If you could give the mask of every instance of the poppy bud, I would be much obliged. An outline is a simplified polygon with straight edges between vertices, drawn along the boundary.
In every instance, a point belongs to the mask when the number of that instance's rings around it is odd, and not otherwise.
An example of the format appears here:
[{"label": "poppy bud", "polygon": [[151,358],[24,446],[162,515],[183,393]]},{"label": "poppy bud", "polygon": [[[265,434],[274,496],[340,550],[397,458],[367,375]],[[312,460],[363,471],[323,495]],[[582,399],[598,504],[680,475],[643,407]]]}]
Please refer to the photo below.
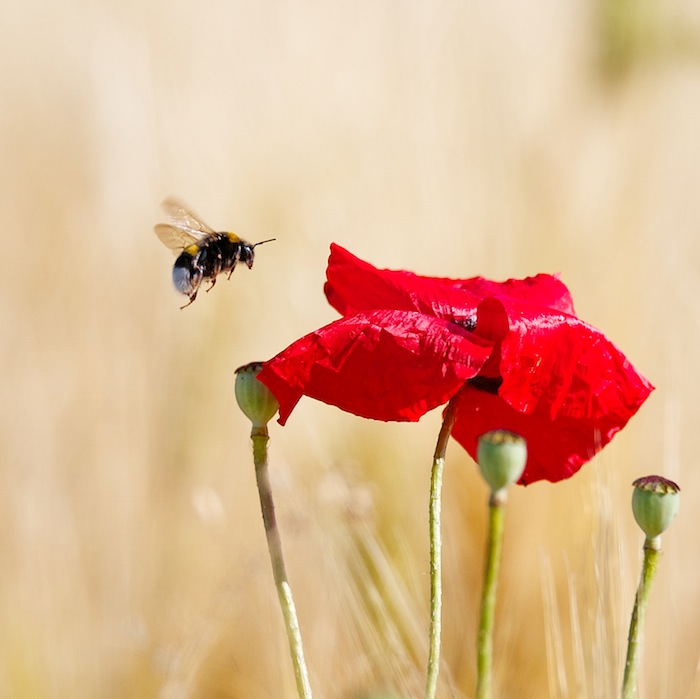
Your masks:
[{"label": "poppy bud", "polygon": [[253,362],[236,369],[235,390],[236,399],[241,410],[253,422],[253,428],[265,427],[275,414],[279,407],[278,401],[269,389],[256,378],[262,367],[262,362]]},{"label": "poppy bud", "polygon": [[640,527],[644,532],[648,539],[654,539],[667,529],[679,510],[679,497],[680,489],[678,485],[672,481],[662,477],[653,475],[636,479],[633,483],[634,489],[632,499],[632,508],[635,519]]},{"label": "poppy bud", "polygon": [[477,451],[477,462],[482,475],[494,493],[501,490],[518,481],[522,475],[527,461],[527,447],[525,439],[520,436],[505,430],[493,430],[480,436]]}]

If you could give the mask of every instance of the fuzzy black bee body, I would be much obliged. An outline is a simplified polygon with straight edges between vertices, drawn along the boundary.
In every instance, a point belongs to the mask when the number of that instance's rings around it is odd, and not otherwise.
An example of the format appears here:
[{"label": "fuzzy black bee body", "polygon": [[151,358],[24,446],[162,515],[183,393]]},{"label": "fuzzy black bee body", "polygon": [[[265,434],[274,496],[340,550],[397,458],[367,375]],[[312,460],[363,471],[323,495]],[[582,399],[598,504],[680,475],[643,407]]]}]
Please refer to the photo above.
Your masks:
[{"label": "fuzzy black bee body", "polygon": [[172,269],[173,283],[177,291],[189,297],[189,302],[181,308],[188,306],[196,299],[199,288],[204,281],[210,281],[209,291],[215,284],[219,274],[227,272],[229,279],[239,261],[251,269],[254,261],[254,248],[273,239],[251,244],[231,232],[216,232],[200,220],[181,203],[169,198],[163,202],[163,207],[170,216],[171,222],[167,224],[159,224],[155,226],[155,233],[165,245],[179,254]]}]

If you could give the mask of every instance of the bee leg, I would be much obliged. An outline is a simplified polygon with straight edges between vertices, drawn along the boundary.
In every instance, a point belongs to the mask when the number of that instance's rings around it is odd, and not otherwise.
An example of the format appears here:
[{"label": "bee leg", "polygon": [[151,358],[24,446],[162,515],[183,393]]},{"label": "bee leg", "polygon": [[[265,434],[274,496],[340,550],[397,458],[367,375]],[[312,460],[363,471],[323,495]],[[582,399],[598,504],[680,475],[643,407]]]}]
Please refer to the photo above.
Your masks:
[{"label": "bee leg", "polygon": [[231,276],[233,273],[235,269],[236,263],[234,262],[229,271],[227,278],[227,280],[230,280]]},{"label": "bee leg", "polygon": [[189,297],[189,301],[179,309],[181,310],[187,307],[193,303],[196,298],[197,294],[197,293],[196,289]]},{"label": "bee leg", "polygon": [[216,281],[216,277],[212,277],[212,278],[210,281],[210,285],[206,290],[207,294],[215,285]]}]

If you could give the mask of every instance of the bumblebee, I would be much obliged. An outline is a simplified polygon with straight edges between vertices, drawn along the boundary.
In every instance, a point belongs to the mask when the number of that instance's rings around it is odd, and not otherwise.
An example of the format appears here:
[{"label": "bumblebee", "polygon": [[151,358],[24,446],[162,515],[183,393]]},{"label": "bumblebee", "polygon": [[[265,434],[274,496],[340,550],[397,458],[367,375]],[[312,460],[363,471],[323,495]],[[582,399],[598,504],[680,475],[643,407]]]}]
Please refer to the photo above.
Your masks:
[{"label": "bumblebee", "polygon": [[194,302],[201,284],[206,280],[210,282],[207,292],[213,288],[220,273],[228,273],[229,279],[239,261],[246,264],[249,269],[254,265],[254,247],[275,240],[271,239],[251,244],[231,232],[216,232],[204,223],[181,203],[172,198],[167,198],[161,205],[170,218],[170,223],[157,224],[154,228],[156,235],[165,245],[179,255],[173,267],[173,282],[177,291],[188,296],[189,300],[182,309]]}]

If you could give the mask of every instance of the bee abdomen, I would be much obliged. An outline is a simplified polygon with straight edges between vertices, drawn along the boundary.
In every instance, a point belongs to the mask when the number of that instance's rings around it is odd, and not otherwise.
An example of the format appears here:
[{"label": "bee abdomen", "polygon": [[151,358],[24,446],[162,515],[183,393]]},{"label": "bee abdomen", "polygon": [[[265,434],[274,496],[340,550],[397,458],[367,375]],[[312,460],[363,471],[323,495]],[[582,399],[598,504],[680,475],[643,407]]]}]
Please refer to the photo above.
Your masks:
[{"label": "bee abdomen", "polygon": [[189,294],[198,287],[201,280],[201,272],[195,265],[193,256],[187,252],[183,252],[177,259],[174,265],[172,273],[173,283],[177,291],[183,294]]}]

